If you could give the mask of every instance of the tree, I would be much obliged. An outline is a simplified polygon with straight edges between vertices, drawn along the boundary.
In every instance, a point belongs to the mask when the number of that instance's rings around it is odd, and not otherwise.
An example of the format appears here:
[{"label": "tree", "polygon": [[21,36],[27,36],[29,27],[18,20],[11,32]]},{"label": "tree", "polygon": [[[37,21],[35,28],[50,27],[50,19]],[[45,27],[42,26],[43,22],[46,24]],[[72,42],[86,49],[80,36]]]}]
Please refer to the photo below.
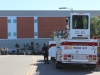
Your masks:
[{"label": "tree", "polygon": [[91,17],[90,24],[90,36],[93,37],[91,36],[96,36],[100,37],[99,30],[98,30],[100,27],[100,18],[96,15],[93,17]]},{"label": "tree", "polygon": [[16,48],[19,48],[19,44],[17,42],[15,45]]},{"label": "tree", "polygon": [[40,43],[36,43],[36,48],[38,49],[40,45],[38,44]]},{"label": "tree", "polygon": [[51,39],[54,39],[54,34],[53,33],[50,35]]},{"label": "tree", "polygon": [[53,31],[51,35],[50,34],[51,39],[54,39],[54,32],[56,31]]},{"label": "tree", "polygon": [[34,49],[34,42],[31,42],[31,47],[33,51]]},{"label": "tree", "polygon": [[23,43],[24,49],[25,50],[26,45],[24,44]]},{"label": "tree", "polygon": [[25,46],[26,49],[27,47],[27,50],[29,46],[28,42]]}]

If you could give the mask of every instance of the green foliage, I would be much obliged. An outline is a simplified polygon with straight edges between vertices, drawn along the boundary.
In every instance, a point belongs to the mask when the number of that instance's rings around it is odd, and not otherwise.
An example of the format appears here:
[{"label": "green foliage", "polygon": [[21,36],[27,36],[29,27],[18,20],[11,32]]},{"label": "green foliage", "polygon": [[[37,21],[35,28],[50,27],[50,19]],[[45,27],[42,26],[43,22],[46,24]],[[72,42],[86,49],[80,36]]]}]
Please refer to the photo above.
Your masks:
[{"label": "green foliage", "polygon": [[26,45],[24,44],[23,43],[24,49],[25,50]]},{"label": "green foliage", "polygon": [[27,47],[28,50],[34,50],[34,42],[29,43],[31,44],[26,43],[28,44],[23,44],[24,48],[24,51]]},{"label": "green foliage", "polygon": [[98,29],[100,26],[100,18],[99,17],[95,15],[94,17],[91,17],[90,25],[91,25],[90,29],[91,33],[90,36],[93,37],[91,36],[96,36],[100,37],[100,35]]},{"label": "green foliage", "polygon": [[32,47],[34,44],[34,42],[31,42]]},{"label": "green foliage", "polygon": [[39,47],[39,43],[36,43],[36,47],[38,48]]},{"label": "green foliage", "polygon": [[54,39],[54,32],[55,32],[54,30],[50,36],[51,39]]},{"label": "green foliage", "polygon": [[31,42],[30,49],[33,50],[34,50],[34,42]]},{"label": "green foliage", "polygon": [[28,46],[30,47],[27,49],[32,50],[32,46]]},{"label": "green foliage", "polygon": [[54,34],[52,34],[50,35],[51,39],[54,39]]},{"label": "green foliage", "polygon": [[16,48],[19,48],[19,46],[17,42],[15,45]]},{"label": "green foliage", "polygon": [[29,47],[29,44],[28,43],[24,46]]}]

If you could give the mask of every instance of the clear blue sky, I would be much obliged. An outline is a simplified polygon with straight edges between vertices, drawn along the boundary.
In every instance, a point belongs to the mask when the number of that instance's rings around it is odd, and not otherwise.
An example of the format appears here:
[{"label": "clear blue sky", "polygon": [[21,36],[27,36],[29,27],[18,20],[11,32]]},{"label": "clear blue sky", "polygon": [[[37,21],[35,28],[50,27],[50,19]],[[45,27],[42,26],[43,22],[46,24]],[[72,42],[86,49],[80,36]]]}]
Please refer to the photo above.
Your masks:
[{"label": "clear blue sky", "polygon": [[[66,7],[73,8],[75,10],[100,10],[100,0],[0,0],[0,10],[58,10],[59,7]],[[69,10],[68,8],[67,10]]]}]

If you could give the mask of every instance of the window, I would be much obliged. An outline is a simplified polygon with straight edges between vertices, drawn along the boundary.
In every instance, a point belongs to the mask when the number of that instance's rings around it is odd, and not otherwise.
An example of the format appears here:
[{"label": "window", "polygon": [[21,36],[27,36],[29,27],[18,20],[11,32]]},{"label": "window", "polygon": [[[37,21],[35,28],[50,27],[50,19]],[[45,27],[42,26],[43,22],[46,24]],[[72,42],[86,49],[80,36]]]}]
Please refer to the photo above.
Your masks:
[{"label": "window", "polygon": [[34,32],[34,36],[38,36],[38,33],[36,32]]},{"label": "window", "polygon": [[72,28],[75,29],[88,29],[88,16],[86,15],[73,15],[72,18]]},{"label": "window", "polygon": [[66,18],[66,25],[68,25],[68,18]]},{"label": "window", "polygon": [[16,23],[16,19],[13,19],[13,23]]},{"label": "window", "polygon": [[11,23],[11,19],[8,19],[8,23]]},{"label": "window", "polygon": [[10,33],[9,31],[8,36],[11,36],[11,32]]},{"label": "window", "polygon": [[66,28],[69,29],[70,27],[70,17],[66,17],[66,26],[67,24]]},{"label": "window", "polygon": [[15,33],[14,31],[13,36],[16,36],[16,32]]},{"label": "window", "polygon": [[37,23],[37,19],[34,19],[34,23]]}]

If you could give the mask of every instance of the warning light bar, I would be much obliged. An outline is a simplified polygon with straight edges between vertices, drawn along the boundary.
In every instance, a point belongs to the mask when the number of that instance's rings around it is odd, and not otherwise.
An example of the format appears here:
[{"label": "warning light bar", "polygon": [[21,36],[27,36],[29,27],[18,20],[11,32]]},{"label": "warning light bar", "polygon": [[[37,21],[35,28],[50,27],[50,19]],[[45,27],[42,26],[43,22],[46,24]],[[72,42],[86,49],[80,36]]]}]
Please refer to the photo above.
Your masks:
[{"label": "warning light bar", "polygon": [[93,36],[93,39],[98,39],[98,36]]}]

